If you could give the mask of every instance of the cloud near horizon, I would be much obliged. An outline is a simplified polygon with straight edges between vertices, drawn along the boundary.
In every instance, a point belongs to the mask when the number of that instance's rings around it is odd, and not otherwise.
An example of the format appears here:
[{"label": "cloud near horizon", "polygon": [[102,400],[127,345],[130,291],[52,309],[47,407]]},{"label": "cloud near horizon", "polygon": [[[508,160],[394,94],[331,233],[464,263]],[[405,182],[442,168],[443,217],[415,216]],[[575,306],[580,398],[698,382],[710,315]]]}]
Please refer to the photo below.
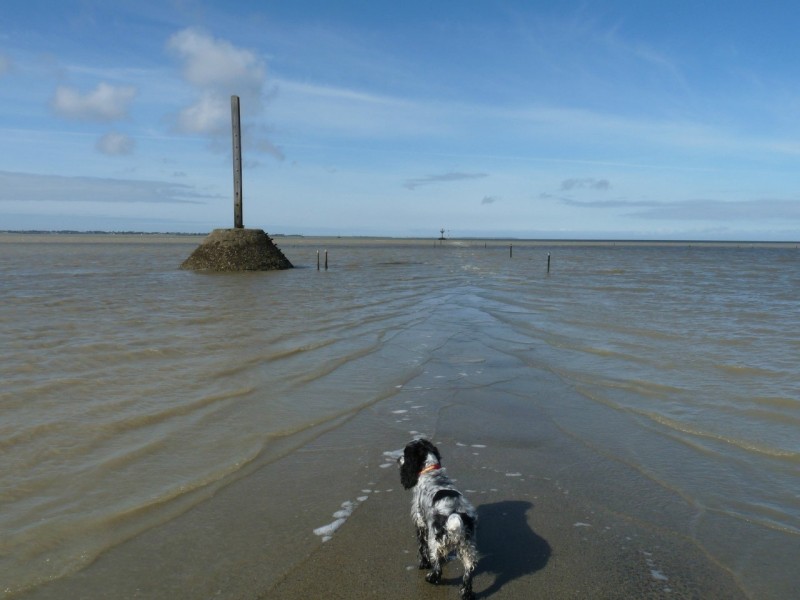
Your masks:
[{"label": "cloud near horizon", "polygon": [[218,199],[220,196],[200,193],[193,186],[169,182],[146,180],[134,180],[88,177],[73,177],[0,171],[0,202],[91,202],[111,204],[126,203],[197,204],[206,204],[209,199]]},{"label": "cloud near horizon", "polygon": [[657,220],[700,220],[729,221],[746,220],[750,221],[769,220],[800,220],[800,204],[796,200],[776,199],[760,199],[744,201],[726,201],[711,199],[699,199],[670,202],[613,200],[607,201],[581,201],[565,198],[559,198],[563,204],[576,207],[595,209],[621,208],[626,209],[643,209],[630,211],[626,216]]},{"label": "cloud near horizon", "polygon": [[489,176],[485,173],[471,173],[452,172],[435,175],[430,175],[418,178],[407,179],[402,186],[413,191],[418,187],[437,183],[458,181],[484,178]]}]

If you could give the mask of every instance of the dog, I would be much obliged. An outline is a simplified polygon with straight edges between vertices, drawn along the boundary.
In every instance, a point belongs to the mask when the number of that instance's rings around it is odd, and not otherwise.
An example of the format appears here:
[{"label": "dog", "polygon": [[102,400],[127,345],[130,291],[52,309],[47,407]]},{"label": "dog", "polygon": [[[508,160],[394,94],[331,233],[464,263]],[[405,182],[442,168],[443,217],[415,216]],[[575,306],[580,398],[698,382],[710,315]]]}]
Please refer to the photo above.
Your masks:
[{"label": "dog", "polygon": [[411,514],[416,530],[419,547],[420,569],[430,569],[425,579],[432,584],[440,584],[443,566],[452,552],[461,560],[464,571],[460,591],[462,600],[473,600],[472,580],[478,559],[476,540],[477,512],[470,502],[458,491],[441,466],[441,453],[429,440],[416,439],[406,445],[398,461],[401,483],[405,489],[413,489]]}]

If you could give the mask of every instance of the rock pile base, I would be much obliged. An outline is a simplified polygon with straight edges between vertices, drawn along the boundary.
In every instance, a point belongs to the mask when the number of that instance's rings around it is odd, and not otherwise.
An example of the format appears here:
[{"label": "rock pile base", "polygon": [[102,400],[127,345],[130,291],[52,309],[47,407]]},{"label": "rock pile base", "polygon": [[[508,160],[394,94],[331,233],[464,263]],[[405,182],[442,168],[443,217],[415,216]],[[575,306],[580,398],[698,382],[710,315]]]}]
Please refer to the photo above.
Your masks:
[{"label": "rock pile base", "polygon": [[193,270],[222,271],[259,271],[288,269],[294,267],[265,232],[259,229],[216,229],[209,234],[201,244],[181,265],[180,269]]}]

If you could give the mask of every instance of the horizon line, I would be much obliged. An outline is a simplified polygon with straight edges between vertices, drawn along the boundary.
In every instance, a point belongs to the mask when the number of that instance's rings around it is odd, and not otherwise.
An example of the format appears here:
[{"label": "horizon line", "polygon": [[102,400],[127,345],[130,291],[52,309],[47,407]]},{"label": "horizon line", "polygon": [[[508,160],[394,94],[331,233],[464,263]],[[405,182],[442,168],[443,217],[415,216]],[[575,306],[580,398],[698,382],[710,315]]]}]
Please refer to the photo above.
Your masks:
[{"label": "horizon line", "polygon": [[[271,237],[293,238],[380,239],[412,240],[455,241],[499,241],[508,242],[512,241],[545,243],[549,242],[566,243],[612,243],[693,244],[768,244],[772,245],[783,244],[800,244],[800,240],[724,239],[680,238],[650,238],[644,237],[636,238],[614,237],[528,237],[506,236],[467,236],[442,238],[431,236],[408,235],[332,234],[271,233]],[[29,235],[141,235],[198,236],[208,236],[211,232],[145,231],[129,230],[75,230],[71,229],[53,230],[23,229],[25,230],[0,230],[0,234]]]}]

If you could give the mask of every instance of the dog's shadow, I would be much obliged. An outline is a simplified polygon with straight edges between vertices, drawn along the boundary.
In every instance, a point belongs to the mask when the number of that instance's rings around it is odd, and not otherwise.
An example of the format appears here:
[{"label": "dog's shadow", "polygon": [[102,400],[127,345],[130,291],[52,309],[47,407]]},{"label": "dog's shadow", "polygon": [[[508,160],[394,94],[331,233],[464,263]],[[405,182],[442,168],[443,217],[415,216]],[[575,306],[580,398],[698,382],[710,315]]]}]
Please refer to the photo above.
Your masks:
[{"label": "dog's shadow", "polygon": [[534,505],[527,501],[504,501],[478,507],[478,546],[480,557],[476,572],[476,576],[486,573],[494,576],[492,583],[488,588],[476,595],[480,598],[485,598],[497,592],[506,584],[520,577],[531,574],[545,567],[551,555],[551,548],[548,542],[533,531],[528,524],[527,513]]}]

